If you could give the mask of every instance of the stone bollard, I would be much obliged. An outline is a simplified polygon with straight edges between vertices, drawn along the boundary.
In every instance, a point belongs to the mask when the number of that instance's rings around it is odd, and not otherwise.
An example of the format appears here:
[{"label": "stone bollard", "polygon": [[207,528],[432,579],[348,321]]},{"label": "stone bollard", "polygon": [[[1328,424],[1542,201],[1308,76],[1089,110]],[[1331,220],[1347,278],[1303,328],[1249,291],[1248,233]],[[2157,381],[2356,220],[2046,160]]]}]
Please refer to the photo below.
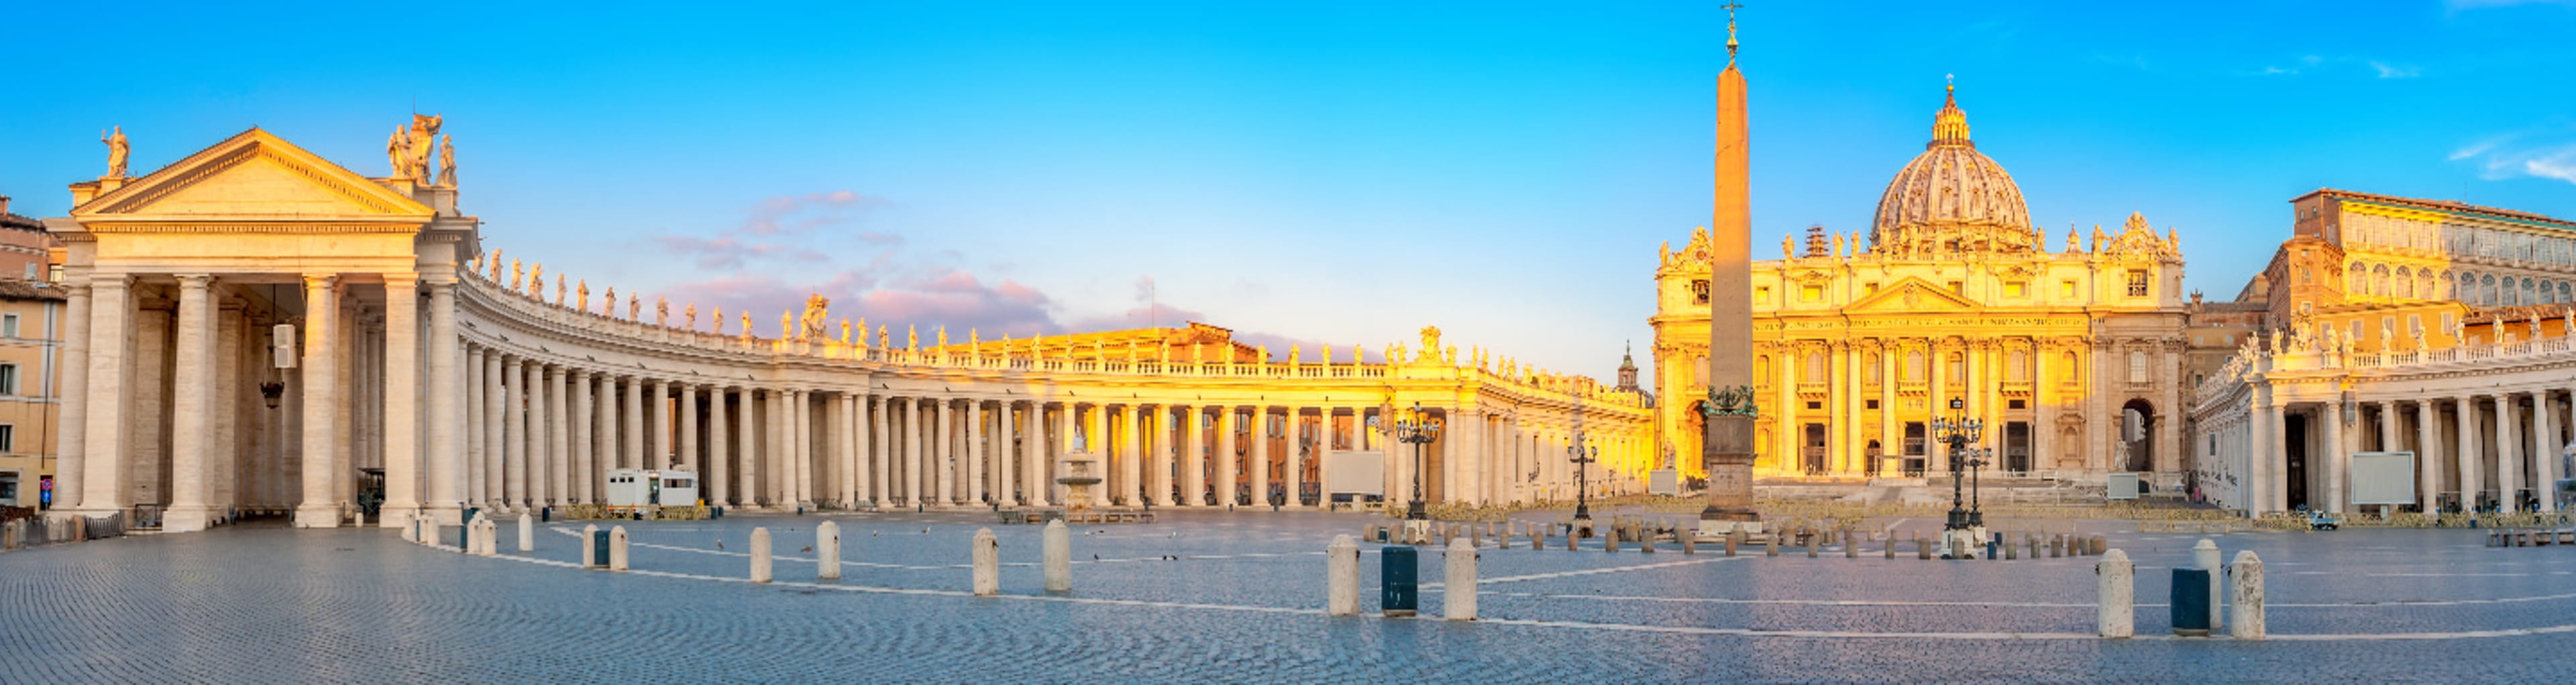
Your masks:
[{"label": "stone bollard", "polygon": [[772,537],[765,527],[756,527],[750,535],[749,550],[749,580],[754,583],[767,583],[772,581]]},{"label": "stone bollard", "polygon": [[1891,560],[1895,558],[1895,550],[1894,539],[1891,530],[1889,535],[1882,547],[1884,559]]},{"label": "stone bollard", "polygon": [[1914,539],[1918,560],[1928,560],[1932,558],[1930,551],[1929,543],[1918,534]]},{"label": "stone bollard", "polygon": [[2109,550],[2096,565],[2098,592],[2097,634],[2106,638],[2128,638],[2134,635],[2134,597],[2133,566],[2123,551]]},{"label": "stone bollard", "polygon": [[2004,560],[2017,560],[2019,547],[2009,542],[2001,544]]},{"label": "stone bollard", "polygon": [[1621,536],[1614,526],[1610,531],[1608,535],[1604,536],[1604,546],[1605,552],[1616,553],[1619,549],[1619,544]]},{"label": "stone bollard", "polygon": [[524,553],[533,552],[534,529],[533,514],[523,513],[518,522],[518,551]]},{"label": "stone bollard", "polygon": [[1819,545],[1824,536],[1820,533],[1810,533],[1807,540],[1806,549],[1806,554],[1808,558],[1817,558]]},{"label": "stone bollard", "polygon": [[610,571],[623,571],[628,570],[628,534],[622,526],[613,526],[610,531],[609,567]]},{"label": "stone bollard", "polygon": [[1360,551],[1354,541],[1347,535],[1339,535],[1327,546],[1327,567],[1328,584],[1327,613],[1331,616],[1356,616],[1359,610],[1358,573]]},{"label": "stone bollard", "polygon": [[1496,535],[1496,539],[1500,549],[1507,550],[1512,548],[1512,539],[1516,535],[1515,524],[1507,521],[1504,526],[1502,532]]},{"label": "stone bollard", "polygon": [[594,524],[587,524],[582,532],[580,545],[582,568],[600,568],[606,566],[606,559],[600,557],[600,553],[593,541],[597,539],[598,527]]},{"label": "stone bollard", "polygon": [[1858,550],[1858,546],[1855,539],[1847,528],[1840,536],[1846,559],[1857,558]]},{"label": "stone bollard", "polygon": [[1043,532],[1042,550],[1044,571],[1044,589],[1049,592],[1069,592],[1071,587],[1070,570],[1071,553],[1068,531],[1060,518],[1049,522]]},{"label": "stone bollard", "polygon": [[2221,552],[2213,540],[2204,537],[2193,546],[2194,568],[2207,571],[2209,575],[2209,609],[2208,627],[2214,633],[2222,628],[2224,590],[2223,586],[2224,570],[2221,566]]},{"label": "stone bollard", "polygon": [[2100,535],[2096,535],[2090,537],[2089,550],[2089,554],[2093,556],[2100,556],[2106,553],[2107,549],[2107,537]]},{"label": "stone bollard", "polygon": [[2029,558],[2036,560],[2042,558],[2041,549],[2041,543],[2039,537],[2032,535],[2025,535],[2025,542],[2029,550]]},{"label": "stone bollard", "polygon": [[2065,553],[2065,537],[2061,534],[2052,536],[2049,543],[2050,558],[2062,558]]},{"label": "stone bollard", "polygon": [[1742,545],[1745,540],[1743,530],[1730,528],[1724,543],[1724,555],[1730,557],[1736,556],[1738,548]]},{"label": "stone bollard", "polygon": [[1680,544],[1684,555],[1695,555],[1697,531],[1688,529],[1676,528],[1676,537]]},{"label": "stone bollard", "polygon": [[990,528],[980,528],[973,538],[972,561],[972,588],[975,596],[993,596],[997,594],[999,581],[998,540]]},{"label": "stone bollard", "polygon": [[1779,556],[1779,543],[1783,532],[1775,530],[1769,533],[1766,537],[1766,557],[1775,557]]},{"label": "stone bollard", "polygon": [[1565,551],[1577,551],[1578,537],[1573,530],[1569,529],[1568,535],[1566,536]]},{"label": "stone bollard", "polygon": [[498,523],[486,517],[482,522],[482,531],[477,536],[477,546],[476,553],[481,556],[497,556],[497,549]]},{"label": "stone bollard", "polygon": [[837,523],[827,520],[817,526],[814,548],[816,552],[818,580],[836,580],[842,578],[842,572],[840,558],[841,537]]},{"label": "stone bollard", "polygon": [[2261,640],[2266,638],[2264,595],[2264,577],[2263,564],[2251,550],[2242,550],[2234,559],[2231,572],[2234,588],[2230,621],[2231,635],[2239,639]]},{"label": "stone bollard", "polygon": [[1477,562],[1478,552],[1467,540],[1454,540],[1447,549],[1445,563],[1445,580],[1444,619],[1455,621],[1475,620],[1477,612]]},{"label": "stone bollard", "polygon": [[1476,527],[1471,525],[1469,529],[1469,536],[1468,540],[1471,547],[1482,547],[1486,530],[1490,528],[1490,523],[1487,527],[1483,528]]}]

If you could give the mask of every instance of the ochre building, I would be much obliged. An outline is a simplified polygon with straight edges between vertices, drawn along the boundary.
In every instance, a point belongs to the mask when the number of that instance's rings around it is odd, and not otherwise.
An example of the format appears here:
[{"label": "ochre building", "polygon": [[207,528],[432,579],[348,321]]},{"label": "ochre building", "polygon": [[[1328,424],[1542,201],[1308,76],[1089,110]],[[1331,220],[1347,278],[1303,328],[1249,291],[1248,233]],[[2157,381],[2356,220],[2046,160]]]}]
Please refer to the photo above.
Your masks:
[{"label": "ochre building", "polygon": [[[1802,245],[1784,237],[1781,259],[1754,263],[1752,282],[1756,389],[1761,405],[1756,473],[1767,478],[1854,478],[1950,468],[1931,421],[1938,417],[1984,421],[1978,446],[1993,450],[1993,467],[2009,473],[2096,480],[2113,471],[2149,473],[2153,482],[2177,485],[2189,467],[2179,447],[2186,347],[2182,257],[2173,231],[2160,236],[2136,213],[2116,231],[2067,232],[2056,246],[2030,219],[2020,190],[2002,166],[1977,150],[1954,94],[1936,113],[1932,139],[1888,184],[1867,235],[1835,235],[1813,228]],[[1683,454],[1699,453],[1708,319],[1708,235],[1702,228],[1681,249],[1659,248],[1653,376],[1662,447]]]}]

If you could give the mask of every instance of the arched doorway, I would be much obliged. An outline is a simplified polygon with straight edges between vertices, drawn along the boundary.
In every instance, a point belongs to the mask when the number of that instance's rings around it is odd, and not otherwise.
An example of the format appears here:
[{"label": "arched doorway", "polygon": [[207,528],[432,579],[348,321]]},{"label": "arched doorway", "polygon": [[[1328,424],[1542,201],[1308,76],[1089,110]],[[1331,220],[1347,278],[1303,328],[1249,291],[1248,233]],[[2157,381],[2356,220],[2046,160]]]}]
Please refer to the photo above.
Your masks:
[{"label": "arched doorway", "polygon": [[2122,460],[2111,465],[2116,469],[2133,472],[2150,472],[2154,470],[2153,444],[2154,427],[2157,419],[2151,403],[2142,398],[2129,400],[2123,405],[2118,426]]}]

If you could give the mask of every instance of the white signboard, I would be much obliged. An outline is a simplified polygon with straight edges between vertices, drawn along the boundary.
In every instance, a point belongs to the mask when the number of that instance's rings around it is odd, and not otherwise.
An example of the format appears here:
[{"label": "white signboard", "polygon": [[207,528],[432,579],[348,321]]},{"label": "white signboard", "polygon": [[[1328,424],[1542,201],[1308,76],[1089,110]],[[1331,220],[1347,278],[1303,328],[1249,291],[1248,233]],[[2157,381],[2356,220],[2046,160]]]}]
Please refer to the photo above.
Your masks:
[{"label": "white signboard", "polygon": [[2355,505],[2397,505],[2417,503],[2415,453],[2406,451],[2391,452],[2358,452],[2351,455],[2351,503]]},{"label": "white signboard", "polygon": [[1374,451],[1343,450],[1328,452],[1323,466],[1324,496],[1328,499],[1335,494],[1362,494],[1383,497],[1384,483],[1383,452]]},{"label": "white signboard", "polygon": [[1657,469],[1649,472],[1648,494],[1668,496],[1680,494],[1678,486],[1679,481],[1677,472],[1672,469]]},{"label": "white signboard", "polygon": [[2106,490],[2106,498],[2110,500],[2134,500],[2138,498],[2139,473],[2111,473],[2107,475]]}]

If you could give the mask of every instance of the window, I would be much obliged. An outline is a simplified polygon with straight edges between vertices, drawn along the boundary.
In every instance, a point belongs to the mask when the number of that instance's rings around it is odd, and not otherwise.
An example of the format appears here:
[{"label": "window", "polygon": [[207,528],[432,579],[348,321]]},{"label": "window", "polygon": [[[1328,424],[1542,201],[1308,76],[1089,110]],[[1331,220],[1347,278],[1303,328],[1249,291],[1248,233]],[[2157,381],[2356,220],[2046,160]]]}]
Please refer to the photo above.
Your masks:
[{"label": "window", "polygon": [[14,452],[14,426],[7,424],[0,424],[0,453],[10,453]]},{"label": "window", "polygon": [[2027,408],[2027,404],[2026,400],[2018,399],[2012,399],[2008,401],[2008,408],[2014,410],[2022,410]]},{"label": "window", "polygon": [[2071,279],[2061,280],[2060,297],[2063,299],[2075,299],[2077,296],[2077,284],[2075,280]]},{"label": "window", "polygon": [[2444,312],[2441,319],[2442,325],[2442,332],[2447,335],[2457,324],[2455,312]]},{"label": "window", "polygon": [[2149,294],[2148,279],[2146,270],[2128,270],[2126,275],[2127,293],[2128,297],[2144,297]]},{"label": "window", "polygon": [[2410,335],[2414,332],[2422,330],[2423,326],[2421,319],[2420,314],[2409,314],[2407,317],[2407,330]]},{"label": "window", "polygon": [[1964,295],[1963,283],[1960,281],[1950,281],[1946,283],[1948,288],[1954,295]]},{"label": "window", "polygon": [[1801,287],[1800,296],[1802,301],[1811,302],[1821,301],[1822,297],[1822,289],[1821,285],[1805,285]]},{"label": "window", "polygon": [[2145,352],[2133,350],[2129,354],[2129,371],[2128,378],[2130,383],[2148,383],[2148,356]]},{"label": "window", "polygon": [[14,339],[20,337],[20,316],[16,314],[0,315],[0,338]]},{"label": "window", "polygon": [[25,265],[23,278],[26,280],[36,280],[39,274],[39,264],[34,262],[30,262]]},{"label": "window", "polygon": [[1903,380],[1910,383],[1919,383],[1923,381],[1925,373],[1925,355],[1920,351],[1910,351],[1907,356]]},{"label": "window", "polygon": [[2007,356],[2007,380],[2017,382],[2029,380],[2028,374],[2026,353],[2019,350],[2013,350]]},{"label": "window", "polygon": [[1945,380],[1955,387],[1967,381],[1964,356],[1958,353],[1952,353],[1947,356],[1947,375]]},{"label": "window", "polygon": [[1828,380],[1827,362],[1825,354],[1819,352],[1811,352],[1806,355],[1803,381],[1810,382],[1822,382]]},{"label": "window", "polygon": [[1865,289],[1868,294],[1876,294],[1879,290],[1879,284],[1875,282],[1865,283]]},{"label": "window", "polygon": [[1882,358],[1879,353],[1869,353],[1866,358],[1865,367],[1866,384],[1875,385],[1881,384],[1883,379],[1881,366]]},{"label": "window", "polygon": [[2071,384],[2077,382],[2080,377],[2078,366],[2078,357],[2074,351],[2062,352],[2060,365],[2062,382]]},{"label": "window", "polygon": [[0,364],[0,396],[19,396],[19,367],[15,364]]},{"label": "window", "polygon": [[1865,409],[1870,410],[1878,410],[1880,407],[1880,403],[1878,399],[1865,400]]},{"label": "window", "polygon": [[2006,297],[2015,298],[2027,297],[2026,292],[2027,286],[2026,282],[2016,281],[2004,283],[2004,293]]},{"label": "window", "polygon": [[[1708,279],[1692,280],[1690,286],[1693,293],[1695,304],[1706,304],[1710,302],[1709,295],[1710,285]],[[1757,299],[1767,299],[1769,292],[1768,287],[1758,287],[1757,292]]]}]

